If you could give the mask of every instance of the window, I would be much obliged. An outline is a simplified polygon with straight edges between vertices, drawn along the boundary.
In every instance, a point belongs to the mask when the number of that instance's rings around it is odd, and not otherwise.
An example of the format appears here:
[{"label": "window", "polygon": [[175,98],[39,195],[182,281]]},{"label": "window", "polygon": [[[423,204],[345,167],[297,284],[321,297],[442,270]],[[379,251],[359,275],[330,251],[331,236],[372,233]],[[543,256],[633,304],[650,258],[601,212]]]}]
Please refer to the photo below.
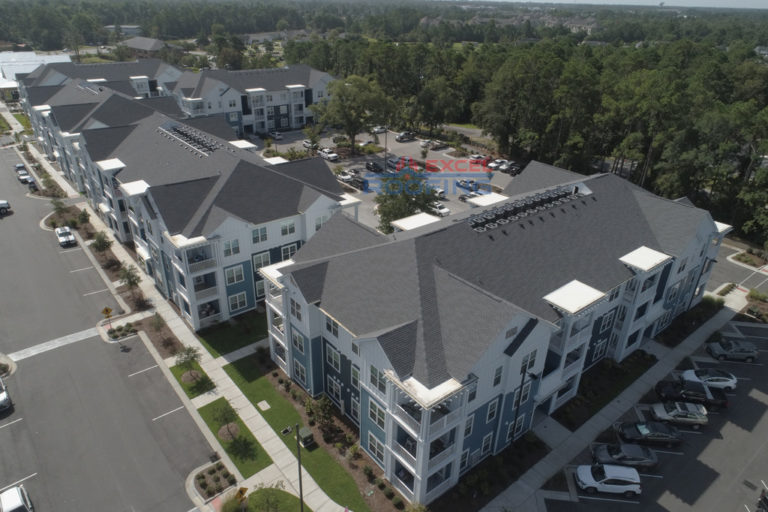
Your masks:
[{"label": "window", "polygon": [[328,316],[326,316],[326,331],[330,333],[335,337],[338,337],[338,323]]},{"label": "window", "polygon": [[341,402],[341,388],[338,382],[337,382],[329,375],[327,378],[327,387],[329,396],[337,402]]},{"label": "window", "polygon": [[258,243],[263,242],[267,240],[267,228],[264,226],[254,229],[252,232],[252,243]]},{"label": "window", "polygon": [[272,102],[273,100],[273,99],[272,95],[266,95],[266,101],[268,102]]},{"label": "window", "polygon": [[639,329],[632,333],[629,337],[626,346],[628,347],[634,344],[639,340],[639,336],[641,329]]},{"label": "window", "polygon": [[369,438],[368,447],[369,451],[373,457],[377,459],[379,462],[383,463],[384,451],[384,446],[373,434],[369,433]]},{"label": "window", "polygon": [[493,384],[494,388],[496,386],[500,383],[503,369],[503,367],[499,366],[495,371],[493,380]]},{"label": "window", "polygon": [[514,424],[510,423],[508,427],[506,438],[506,442],[508,443],[512,441],[514,437]]},{"label": "window", "polygon": [[620,287],[615,287],[617,288],[612,289],[609,297],[609,302],[611,302],[618,298],[620,290]]},{"label": "window", "polygon": [[468,395],[468,402],[469,402],[473,401],[476,397],[477,393],[477,384],[476,382],[471,385]]},{"label": "window", "polygon": [[232,99],[230,100],[229,101],[229,107],[232,108],[236,107],[236,100]]},{"label": "window", "polygon": [[323,98],[323,94],[324,94],[322,90],[318,90],[317,93],[317,98]]},{"label": "window", "polygon": [[306,385],[306,370],[304,366],[295,359],[294,360],[294,372],[295,376],[302,384]]},{"label": "window", "polygon": [[460,470],[462,470],[466,468],[468,463],[469,454],[469,450],[467,449],[462,453],[460,461]]},{"label": "window", "polygon": [[359,421],[359,411],[360,405],[358,400],[352,399],[351,402],[351,411],[350,411],[352,418],[353,418],[357,421]]},{"label": "window", "polygon": [[686,258],[682,260],[678,269],[678,274],[684,271],[686,267],[687,263],[687,258]]},{"label": "window", "polygon": [[230,312],[233,312],[245,308],[247,304],[245,291],[237,294],[228,297],[229,302],[229,306]]},{"label": "window", "polygon": [[316,219],[315,220],[315,231],[319,231],[319,230],[322,226],[328,220],[328,216],[326,215],[327,216],[322,216]]},{"label": "window", "polygon": [[369,418],[375,423],[383,430],[385,427],[385,412],[375,401],[371,400],[369,402]]},{"label": "window", "polygon": [[382,393],[386,393],[386,383],[384,374],[372,365],[370,367],[370,383],[375,387]]},{"label": "window", "polygon": [[532,369],[535,365],[537,350],[534,350],[522,358],[520,372],[521,374],[527,371]]},{"label": "window", "polygon": [[294,347],[302,354],[304,354],[304,336],[299,333],[295,331],[292,331],[292,342]]},{"label": "window", "polygon": [[242,265],[238,265],[238,266],[226,269],[225,270],[226,284],[230,285],[244,281],[243,269]]},{"label": "window", "polygon": [[227,241],[224,242],[224,257],[235,255],[240,253],[239,246],[239,242],[236,238],[235,240]]},{"label": "window", "polygon": [[296,253],[297,249],[297,244],[292,244],[282,248],[282,260],[284,261],[290,259]]},{"label": "window", "polygon": [[489,453],[492,445],[493,433],[488,433],[483,439],[482,443],[481,454],[485,455],[485,454]]},{"label": "window", "polygon": [[358,367],[353,365],[351,368],[351,383],[353,388],[359,390],[359,369]]},{"label": "window", "polygon": [[601,333],[605,331],[611,327],[615,316],[615,309],[603,316],[600,328]]},{"label": "window", "polygon": [[464,435],[465,438],[471,435],[473,431],[474,415],[470,415],[466,420],[465,424]]},{"label": "window", "polygon": [[265,295],[265,284],[264,280],[260,280],[255,282],[255,293],[256,297],[264,297]]},{"label": "window", "polygon": [[638,319],[643,317],[646,313],[648,305],[648,302],[646,302],[637,309],[635,316],[635,320],[639,320]]},{"label": "window", "polygon": [[606,340],[600,340],[595,346],[594,351],[593,360],[596,359],[600,358],[604,356],[607,348],[607,344]]},{"label": "window", "polygon": [[283,223],[281,226],[281,232],[282,236],[287,236],[287,235],[295,233],[295,222],[292,221],[287,223]]},{"label": "window", "polygon": [[359,350],[359,346],[355,343],[353,342],[351,345],[353,354],[358,355],[358,357],[360,353]]},{"label": "window", "polygon": [[328,364],[332,367],[339,373],[341,368],[340,365],[340,355],[338,351],[330,345],[326,345],[326,360]]},{"label": "window", "polygon": [[290,305],[291,315],[295,317],[296,319],[300,321],[302,320],[301,305],[297,303],[294,299],[290,299]]},{"label": "window", "polygon": [[491,403],[490,403],[488,408],[486,422],[487,423],[494,420],[496,418],[498,405],[498,400],[495,400]]},{"label": "window", "polygon": [[520,398],[519,405],[520,406],[521,406],[526,403],[530,395],[531,386],[531,382],[529,381],[523,386],[522,390],[522,394]]},{"label": "window", "polygon": [[588,315],[578,318],[573,322],[570,335],[573,336],[584,330],[584,329],[588,327],[591,321],[591,315]]},{"label": "window", "polygon": [[252,256],[252,259],[254,270],[270,265],[270,254],[267,250],[267,252],[263,252]]},{"label": "window", "polygon": [[655,282],[657,275],[653,275],[644,281],[641,292],[642,291],[643,292],[652,287],[655,283]]},{"label": "window", "polygon": [[516,437],[522,433],[525,422],[525,413],[521,414],[520,414],[515,423],[514,436]]},{"label": "window", "polygon": [[509,339],[517,333],[518,329],[517,327],[513,327],[506,331],[505,338]]},{"label": "window", "polygon": [[617,315],[618,321],[622,321],[625,319],[626,315],[626,308],[624,305],[620,305],[618,309],[618,313]]}]

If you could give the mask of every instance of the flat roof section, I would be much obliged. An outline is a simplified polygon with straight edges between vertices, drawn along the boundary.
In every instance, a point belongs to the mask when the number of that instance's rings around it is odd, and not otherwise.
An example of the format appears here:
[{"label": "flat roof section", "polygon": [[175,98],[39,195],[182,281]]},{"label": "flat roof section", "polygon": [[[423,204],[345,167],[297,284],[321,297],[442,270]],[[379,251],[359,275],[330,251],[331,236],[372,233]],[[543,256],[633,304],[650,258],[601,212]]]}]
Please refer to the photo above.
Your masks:
[{"label": "flat roof section", "polygon": [[619,258],[623,263],[629,266],[640,270],[646,272],[671,259],[668,255],[649,248],[644,245],[633,251]]},{"label": "flat roof section", "polygon": [[484,207],[508,200],[509,198],[508,196],[492,192],[488,194],[483,194],[476,197],[470,198],[466,201],[474,206],[479,207]]},{"label": "flat roof section", "polygon": [[604,293],[588,285],[577,280],[574,280],[543,297],[548,302],[554,306],[570,314],[575,314],[596,302],[605,296]]},{"label": "flat roof section", "polygon": [[407,231],[440,221],[439,217],[426,213],[419,213],[414,215],[396,220],[391,223],[392,226],[398,230],[403,231]]}]

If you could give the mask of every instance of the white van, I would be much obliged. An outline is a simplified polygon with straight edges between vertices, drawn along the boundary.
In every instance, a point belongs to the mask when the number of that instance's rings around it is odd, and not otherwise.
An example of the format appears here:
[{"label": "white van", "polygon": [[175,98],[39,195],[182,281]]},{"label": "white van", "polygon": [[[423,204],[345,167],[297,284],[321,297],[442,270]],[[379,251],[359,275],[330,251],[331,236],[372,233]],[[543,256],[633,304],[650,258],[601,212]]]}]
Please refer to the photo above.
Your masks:
[{"label": "white van", "polygon": [[23,485],[19,485],[8,489],[0,493],[0,512],[33,512],[33,506]]}]

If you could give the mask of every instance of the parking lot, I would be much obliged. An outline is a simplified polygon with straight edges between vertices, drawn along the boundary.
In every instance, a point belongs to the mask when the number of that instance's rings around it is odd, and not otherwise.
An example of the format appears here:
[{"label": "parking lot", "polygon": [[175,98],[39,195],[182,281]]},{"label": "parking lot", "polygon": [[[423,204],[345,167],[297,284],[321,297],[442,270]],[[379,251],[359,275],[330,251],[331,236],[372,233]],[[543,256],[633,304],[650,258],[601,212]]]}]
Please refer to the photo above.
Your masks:
[{"label": "parking lot", "polygon": [[13,166],[20,161],[12,149],[1,149],[0,154],[0,198],[11,202],[12,212],[0,218],[2,269],[0,276],[0,352],[10,356],[19,367],[5,382],[15,406],[0,416],[0,490],[19,483],[25,484],[37,511],[128,510],[187,511],[193,506],[184,489],[184,479],[194,468],[207,461],[211,449],[138,336],[125,342],[129,350],[123,351],[115,344],[106,344],[96,333],[95,326],[105,305],[118,312],[119,308],[81,247],[60,248],[52,231],[41,229],[40,222],[51,210],[50,200],[27,196],[27,189],[16,180]]},{"label": "parking lot", "polygon": [[[738,377],[738,389],[729,394],[729,407],[725,410],[709,413],[709,424],[697,432],[688,427],[679,427],[684,440],[680,448],[658,449],[659,465],[652,471],[641,471],[642,495],[631,499],[606,494],[588,495],[582,491],[578,492],[578,503],[547,500],[548,511],[689,511],[736,512],[753,511],[761,489],[768,484],[768,417],[765,413],[768,406],[768,383],[765,377],[765,363],[760,360],[754,363],[712,360],[702,348],[690,358],[699,367],[718,367]],[[760,351],[768,360],[768,326],[737,325],[726,327],[730,335],[743,328],[750,336],[749,341],[757,344]],[[622,419],[629,421],[649,419],[648,404],[639,404]],[[592,458],[586,450],[571,464],[590,464]]]}]

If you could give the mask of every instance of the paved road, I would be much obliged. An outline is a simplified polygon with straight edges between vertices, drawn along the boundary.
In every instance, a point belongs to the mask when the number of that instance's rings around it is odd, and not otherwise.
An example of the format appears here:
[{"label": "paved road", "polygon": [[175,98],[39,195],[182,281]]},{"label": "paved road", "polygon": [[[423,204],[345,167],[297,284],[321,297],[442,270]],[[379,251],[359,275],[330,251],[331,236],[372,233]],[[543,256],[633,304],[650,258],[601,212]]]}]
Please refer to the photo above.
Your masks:
[{"label": "paved road", "polygon": [[138,337],[125,343],[132,349],[123,353],[117,345],[104,343],[93,331],[103,306],[119,309],[81,248],[61,250],[52,232],[40,230],[39,222],[50,210],[50,202],[25,196],[26,189],[16,181],[13,165],[19,161],[12,150],[0,150],[0,193],[11,202],[13,214],[0,218],[0,257],[3,262],[0,278],[0,351],[17,360],[18,371],[6,380],[15,408],[0,417],[0,490],[23,479],[38,512],[96,510],[185,512],[193,506],[184,489],[184,479],[193,469],[207,461],[211,449],[168,382]]}]

